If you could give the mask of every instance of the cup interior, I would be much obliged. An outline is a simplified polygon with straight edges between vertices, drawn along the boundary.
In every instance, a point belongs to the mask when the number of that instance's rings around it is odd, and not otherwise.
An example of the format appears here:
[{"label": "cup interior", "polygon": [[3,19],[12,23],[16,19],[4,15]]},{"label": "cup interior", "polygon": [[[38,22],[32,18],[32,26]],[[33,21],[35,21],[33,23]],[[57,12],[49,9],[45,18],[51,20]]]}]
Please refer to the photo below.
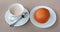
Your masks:
[{"label": "cup interior", "polygon": [[24,9],[23,5],[17,3],[12,5],[9,7],[9,9],[10,13],[15,16],[21,15],[23,13]]}]

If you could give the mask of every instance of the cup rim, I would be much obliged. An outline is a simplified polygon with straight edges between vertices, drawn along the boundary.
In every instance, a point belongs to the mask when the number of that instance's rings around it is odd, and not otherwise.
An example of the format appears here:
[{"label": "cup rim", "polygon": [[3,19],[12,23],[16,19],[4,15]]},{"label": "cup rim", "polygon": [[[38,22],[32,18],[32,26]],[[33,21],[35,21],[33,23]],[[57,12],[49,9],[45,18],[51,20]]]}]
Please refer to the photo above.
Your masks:
[{"label": "cup rim", "polygon": [[[14,16],[18,16],[22,14],[24,10],[24,9],[23,5],[18,3],[13,3],[15,4],[10,5],[8,9],[11,15]],[[10,8],[12,8],[14,6],[16,6],[14,5],[19,6],[22,8],[22,12],[18,15],[15,15],[11,13]]]}]

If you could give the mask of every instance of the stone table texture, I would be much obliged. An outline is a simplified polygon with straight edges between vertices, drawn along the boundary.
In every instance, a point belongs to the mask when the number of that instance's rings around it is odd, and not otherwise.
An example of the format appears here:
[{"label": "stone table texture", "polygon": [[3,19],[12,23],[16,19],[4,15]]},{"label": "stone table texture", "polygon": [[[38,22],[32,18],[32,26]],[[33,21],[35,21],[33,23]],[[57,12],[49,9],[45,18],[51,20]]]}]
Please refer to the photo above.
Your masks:
[{"label": "stone table texture", "polygon": [[[60,32],[60,0],[0,0],[0,32]],[[56,22],[52,27],[44,29],[43,28],[39,28],[33,25],[29,19],[29,22],[24,25],[25,26],[17,27],[10,27],[6,22],[4,17],[7,10],[9,6],[10,5],[14,3],[21,3],[25,8],[29,10],[29,13],[32,9],[33,8],[36,6],[49,6],[50,7],[56,12],[57,18]]]}]

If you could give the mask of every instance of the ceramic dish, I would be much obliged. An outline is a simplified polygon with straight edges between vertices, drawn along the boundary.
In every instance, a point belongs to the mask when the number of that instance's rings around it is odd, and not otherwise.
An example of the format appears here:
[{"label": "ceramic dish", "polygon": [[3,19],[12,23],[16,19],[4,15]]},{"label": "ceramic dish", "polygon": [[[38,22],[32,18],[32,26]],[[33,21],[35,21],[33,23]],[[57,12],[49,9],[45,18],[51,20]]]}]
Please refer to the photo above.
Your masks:
[{"label": "ceramic dish", "polygon": [[[26,8],[24,12],[27,12],[28,14],[25,18],[19,20],[14,26],[21,26],[28,22],[29,19],[29,13],[27,9]],[[11,16],[9,12],[9,10],[8,10],[5,15],[5,19],[8,24],[10,25],[10,24],[14,22],[10,21],[9,17]]]},{"label": "ceramic dish", "polygon": [[[48,28],[52,26],[56,21],[56,15],[54,11],[54,10],[47,6],[38,6],[36,7],[35,7],[31,10],[30,15],[30,19],[33,24],[34,25],[40,28]],[[42,24],[37,22],[34,18],[34,12],[38,9],[40,8],[44,8],[48,9],[48,10],[50,13],[50,17],[48,21],[46,23]]]}]

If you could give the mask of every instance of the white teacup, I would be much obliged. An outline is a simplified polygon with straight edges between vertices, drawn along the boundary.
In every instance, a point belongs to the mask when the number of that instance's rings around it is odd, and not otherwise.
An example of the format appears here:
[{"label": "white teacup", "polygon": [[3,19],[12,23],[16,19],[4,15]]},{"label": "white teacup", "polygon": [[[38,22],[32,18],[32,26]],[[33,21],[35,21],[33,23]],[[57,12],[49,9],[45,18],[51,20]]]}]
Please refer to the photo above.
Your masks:
[{"label": "white teacup", "polygon": [[14,20],[20,18],[21,18],[21,17],[23,13],[24,9],[23,5],[22,5],[18,3],[14,3],[16,4],[12,4],[9,8],[10,9],[8,9],[11,15],[12,16],[8,18],[11,20]]}]

